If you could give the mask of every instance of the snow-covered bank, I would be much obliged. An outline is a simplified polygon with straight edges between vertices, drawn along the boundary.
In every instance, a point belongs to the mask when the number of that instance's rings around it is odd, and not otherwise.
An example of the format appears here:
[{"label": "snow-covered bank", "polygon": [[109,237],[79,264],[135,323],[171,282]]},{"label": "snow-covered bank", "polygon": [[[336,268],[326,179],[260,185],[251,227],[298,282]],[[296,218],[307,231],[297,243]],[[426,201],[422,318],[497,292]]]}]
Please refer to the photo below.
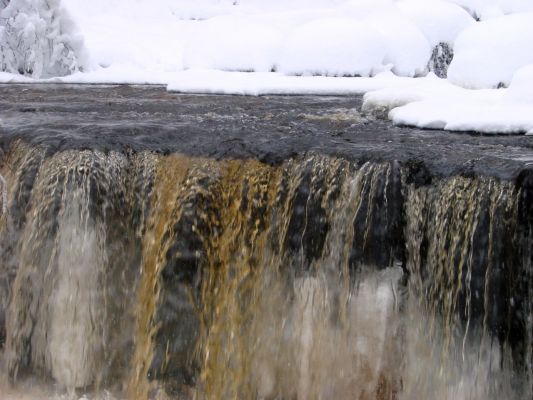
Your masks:
[{"label": "snow-covered bank", "polygon": [[0,0],[0,71],[23,74],[38,78],[67,75],[82,69],[90,74],[81,80],[108,80],[122,70],[119,82],[135,83],[153,81],[163,84],[172,73],[189,69],[213,69],[227,71],[263,72],[276,71],[290,75],[355,76],[371,77],[389,70],[397,75],[406,77],[423,76],[438,64],[439,75],[444,75],[451,59],[450,74],[452,82],[465,87],[489,88],[508,83],[517,69],[532,62],[533,24],[533,3],[529,0],[233,0],[95,0],[89,2],[83,0]]},{"label": "snow-covered bank", "polygon": [[513,134],[522,133],[533,134],[533,64],[517,71],[512,80],[509,89],[499,89],[471,90],[458,87],[453,85],[447,81],[431,76],[400,87],[390,87],[367,93],[364,98],[363,110],[370,112],[377,109],[381,114],[385,110],[390,110],[388,116],[396,124],[432,129],[441,129],[455,131],[472,131],[490,134],[495,133],[502,133]]},{"label": "snow-covered bank", "polygon": [[88,2],[81,0],[62,0],[84,34],[86,46],[90,53],[93,66],[131,65],[155,73],[192,69],[211,69],[265,72],[273,70],[289,74],[315,74],[331,76],[359,75],[371,76],[389,69],[400,76],[418,76],[426,74],[433,48],[442,42],[452,47],[458,34],[477,23],[465,8],[447,0],[314,0],[310,1],[248,0],[235,1],[213,0],[138,0],[133,4],[124,0],[95,0]]},{"label": "snow-covered bank", "polygon": [[355,78],[349,77],[299,76],[289,76],[278,73],[249,73],[208,70],[189,70],[175,75],[173,80],[167,87],[169,91],[184,93],[198,93],[244,95],[292,95],[296,94],[319,95],[347,95],[362,94],[372,90],[395,87],[408,86],[412,83],[413,79],[397,77],[390,72],[384,72],[372,78],[364,77]]},{"label": "snow-covered bank", "polygon": [[495,18],[475,24],[461,32],[455,43],[454,50],[455,55],[448,72],[448,77],[452,83],[465,87],[474,88],[488,88],[502,86],[508,86],[515,72],[520,68],[533,63],[533,13],[524,13]]},{"label": "snow-covered bank", "polygon": [[[508,86],[515,72],[533,63],[533,2],[529,0],[137,0],[52,0],[0,0],[0,44],[8,42],[12,48],[17,38],[23,38],[16,62],[7,57],[5,49],[0,64],[0,82],[161,84],[176,92],[254,95],[273,94],[366,94],[365,108],[390,112],[389,116],[396,123],[423,127],[490,132],[531,132],[532,105],[522,83],[530,78],[527,67],[515,77],[509,89],[495,90],[500,86]],[[444,77],[448,70],[448,80],[436,79],[431,70]],[[33,46],[30,37],[40,38]]]}]

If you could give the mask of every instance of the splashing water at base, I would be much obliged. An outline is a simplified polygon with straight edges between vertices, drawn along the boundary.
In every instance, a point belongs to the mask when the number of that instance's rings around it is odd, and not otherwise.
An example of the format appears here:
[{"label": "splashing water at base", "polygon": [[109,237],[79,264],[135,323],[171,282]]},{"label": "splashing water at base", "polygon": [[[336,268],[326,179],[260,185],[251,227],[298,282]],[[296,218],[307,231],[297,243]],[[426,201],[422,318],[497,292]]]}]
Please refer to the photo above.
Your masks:
[{"label": "splashing water at base", "polygon": [[[332,298],[328,288],[333,284],[323,276],[298,278],[293,281],[292,290],[284,281],[265,276],[261,281],[270,294],[258,307],[249,328],[256,336],[225,336],[225,345],[237,351],[245,351],[250,358],[250,370],[242,371],[242,378],[253,387],[254,396],[240,398],[355,399],[397,399],[472,400],[521,399],[513,388],[511,369],[501,369],[502,361],[498,348],[486,344],[478,351],[469,346],[466,354],[458,349],[451,350],[445,361],[438,361],[442,347],[438,338],[427,336],[428,322],[414,305],[407,304],[401,312],[398,283],[402,273],[399,268],[390,268],[378,274],[368,273],[352,288],[341,321],[338,305]],[[57,388],[38,381],[25,381],[14,389],[3,379],[0,383],[4,400],[120,400],[123,395],[106,392],[79,394],[57,394]],[[155,399],[182,399],[186,397],[165,395],[163,391],[155,393]],[[215,371],[229,380],[232,371]],[[227,354],[227,366],[231,366],[233,354]],[[235,386],[238,382],[227,380],[227,384]],[[237,345],[228,341],[241,341]]]},{"label": "splashing water at base", "polygon": [[257,386],[258,398],[287,398],[310,399],[316,398],[357,399],[391,398],[398,389],[396,366],[399,354],[396,340],[398,323],[395,293],[401,272],[400,268],[392,268],[379,274],[366,276],[348,294],[345,304],[341,305],[331,289],[337,282],[328,281],[324,276],[297,278],[291,288],[278,282],[280,290],[269,287],[270,296],[266,303],[254,317],[253,323],[256,335],[247,349],[252,352],[252,364],[257,371],[251,384]]}]

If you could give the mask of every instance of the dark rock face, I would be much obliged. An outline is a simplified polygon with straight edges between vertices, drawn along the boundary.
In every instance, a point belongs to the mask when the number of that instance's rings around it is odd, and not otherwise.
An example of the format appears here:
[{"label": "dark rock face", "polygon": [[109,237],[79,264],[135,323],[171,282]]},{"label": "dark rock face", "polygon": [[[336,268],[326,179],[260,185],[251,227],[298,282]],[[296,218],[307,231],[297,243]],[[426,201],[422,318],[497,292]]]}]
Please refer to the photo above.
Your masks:
[{"label": "dark rock face", "polygon": [[433,72],[440,78],[447,78],[447,70],[453,59],[454,54],[452,46],[445,42],[441,42],[436,46],[434,47],[428,66],[429,71]]}]

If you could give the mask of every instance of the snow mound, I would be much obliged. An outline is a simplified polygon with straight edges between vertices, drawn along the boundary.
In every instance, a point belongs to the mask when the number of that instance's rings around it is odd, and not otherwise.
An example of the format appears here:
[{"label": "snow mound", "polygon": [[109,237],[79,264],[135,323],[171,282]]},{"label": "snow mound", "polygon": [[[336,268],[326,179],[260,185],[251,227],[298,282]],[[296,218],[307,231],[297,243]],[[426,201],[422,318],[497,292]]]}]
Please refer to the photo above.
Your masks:
[{"label": "snow mound", "polygon": [[483,20],[504,14],[510,14],[524,12],[533,12],[533,2],[530,0],[446,0],[459,5],[469,12],[474,18]]},{"label": "snow mound", "polygon": [[392,71],[398,75],[403,76],[412,76],[424,74],[431,53],[431,49],[427,39],[417,27],[410,21],[397,13],[391,13],[377,14],[375,13],[366,19],[383,37],[386,45],[386,52],[384,63],[392,65]]},{"label": "snow mound", "polygon": [[[387,87],[398,87],[410,84],[412,80],[408,78],[397,77],[387,70],[371,78],[367,77],[354,78],[350,77],[302,76],[288,76],[280,73],[266,72],[252,73],[209,70],[187,70],[175,74],[167,87],[167,91],[183,93],[201,93],[257,96],[262,95],[288,95],[295,94],[318,95],[349,95],[362,94],[370,90],[375,90]],[[77,78],[73,74],[72,79]]]},{"label": "snow mound", "polygon": [[369,76],[383,69],[383,62],[386,56],[387,48],[382,35],[370,25],[351,18],[329,18],[313,21],[298,27],[287,38],[278,67],[279,71],[289,74],[319,75],[334,76],[352,75]]},{"label": "snow mound", "polygon": [[457,37],[454,48],[455,54],[448,71],[448,77],[452,83],[471,88],[487,88],[509,85],[515,71],[525,65],[533,63],[533,13],[525,13],[505,16],[480,22],[465,30]]},{"label": "snow mound", "polygon": [[402,107],[394,109],[389,114],[390,119],[397,125],[413,126],[428,129],[442,129],[452,131],[478,132],[489,134],[514,134],[533,133],[533,118],[530,105],[521,104],[515,105],[486,101],[473,101],[465,97],[452,102],[444,100],[430,100],[419,102],[414,102]]},{"label": "snow mound", "polygon": [[60,0],[2,0],[0,12],[0,71],[23,74],[36,78],[67,75],[84,68],[86,60],[83,44],[83,40],[73,22],[60,4]]},{"label": "snow mound", "polygon": [[186,68],[213,69],[245,71],[269,71],[273,69],[283,37],[280,32],[270,25],[254,19],[231,15],[215,17],[204,21],[199,21],[191,25],[190,37],[195,39],[185,44],[184,64]]},{"label": "snow mound", "polygon": [[440,129],[452,131],[472,131],[490,134],[514,134],[533,133],[533,66],[529,66],[517,72],[509,89],[500,89],[471,90],[455,86],[446,81],[431,75],[425,78],[415,80],[412,84],[402,86],[390,87],[366,93],[364,97],[363,111],[388,116],[395,124],[430,129]]},{"label": "snow mound", "polygon": [[[275,70],[293,75],[370,76],[388,69],[401,76],[416,76],[425,73],[432,49],[428,39],[415,20],[399,10],[394,0],[137,0],[133,3],[129,0],[63,0],[84,33],[86,45],[92,57],[92,64],[106,68],[117,64],[126,65],[146,71],[146,76],[189,69],[216,69],[228,71],[250,71],[263,72]],[[444,17],[432,22],[446,25],[436,37],[447,39],[456,34],[443,32],[465,22],[450,22]],[[443,6],[443,0],[427,0],[450,12],[445,17],[464,10],[454,5]],[[420,5],[430,12],[430,8]]]},{"label": "snow mound", "polygon": [[402,14],[409,19],[418,27],[428,40],[430,45],[434,47],[441,43],[453,44],[459,33],[476,22],[471,15],[458,5],[439,0],[403,0],[396,3],[396,4]]},{"label": "snow mound", "polygon": [[485,6],[479,13],[479,17],[478,15],[479,20],[483,21],[491,19],[500,17],[505,15],[502,9],[499,7],[495,5]]},{"label": "snow mound", "polygon": [[421,78],[413,79],[406,85],[398,86],[400,85],[386,87],[376,90],[367,92],[364,96],[363,104],[362,108],[363,112],[387,117],[390,110],[415,102],[419,102],[434,98],[445,99],[454,99],[461,96],[462,92],[470,92],[465,89],[453,85],[443,79],[437,78],[434,74],[430,73],[427,77]]},{"label": "snow mound", "polygon": [[401,0],[396,3],[396,5],[402,15],[410,20],[423,34],[428,41],[432,49],[431,55],[427,64],[427,69],[438,76],[443,78],[447,76],[447,71],[453,57],[453,45],[458,34],[465,29],[476,22],[464,9],[457,5],[440,0]]},{"label": "snow mound", "polygon": [[531,107],[529,114],[533,114],[533,64],[531,64],[518,70],[514,75],[512,81],[506,94],[506,99],[512,102],[521,102],[528,103]]}]

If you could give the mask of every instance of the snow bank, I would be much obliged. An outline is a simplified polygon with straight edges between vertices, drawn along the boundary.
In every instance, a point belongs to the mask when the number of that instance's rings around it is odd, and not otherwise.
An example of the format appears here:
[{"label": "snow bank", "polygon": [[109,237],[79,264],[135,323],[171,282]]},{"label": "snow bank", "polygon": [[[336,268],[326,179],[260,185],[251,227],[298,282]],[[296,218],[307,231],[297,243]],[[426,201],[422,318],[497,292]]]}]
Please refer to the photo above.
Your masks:
[{"label": "snow bank", "polygon": [[381,89],[387,87],[400,87],[404,85],[410,85],[412,81],[410,78],[401,78],[394,75],[390,72],[383,72],[372,78],[363,78],[312,76],[289,76],[278,73],[251,73],[208,70],[189,70],[175,74],[171,82],[167,87],[167,90],[182,93],[198,93],[244,95],[250,95],[254,96],[272,94],[270,95],[295,94],[320,95],[347,95],[362,94],[370,90]]},{"label": "snow bank", "polygon": [[[477,10],[473,4],[454,4],[448,0],[193,0],[102,0],[63,0],[84,34],[94,68],[122,65],[145,71],[147,77],[170,73],[188,69],[217,69],[227,71],[246,71],[267,72],[273,70],[292,75],[359,76],[372,76],[388,69],[401,76],[423,76],[429,69],[445,73],[451,56],[451,49],[459,33],[474,24],[473,18],[463,9],[467,6]],[[501,2],[496,4],[497,10],[510,8]],[[498,0],[482,0],[491,4]],[[437,67],[433,58],[439,58]]]},{"label": "snow bank", "polygon": [[425,72],[431,49],[426,37],[412,20],[402,15],[392,0],[289,0],[285,1],[243,0],[239,1],[191,0],[137,0],[134,7],[126,0],[103,1],[63,0],[83,31],[94,66],[106,67],[116,63],[134,65],[151,73],[196,69],[218,69],[228,71],[263,71],[278,70],[287,74],[302,75],[317,74],[331,76],[355,75],[370,76],[390,68],[400,76],[413,76]]},{"label": "snow bank", "polygon": [[73,22],[63,8],[61,8],[59,0],[2,0],[0,11],[0,71],[23,74],[37,78],[52,76],[63,76],[84,68],[86,60],[83,45],[83,41]]},{"label": "snow bank", "polygon": [[411,84],[398,87],[390,87],[366,93],[364,97],[363,110],[369,112],[385,113],[389,110],[388,116],[395,124],[430,129],[441,129],[453,131],[475,131],[489,134],[494,133],[502,133],[515,134],[526,133],[533,134],[533,65],[517,71],[509,89],[500,89],[470,90],[455,86],[445,80],[430,76],[417,80]]},{"label": "snow bank", "polygon": [[454,50],[455,55],[448,71],[448,78],[455,84],[472,88],[486,88],[509,84],[514,73],[521,67],[533,62],[533,13],[525,13],[504,16],[478,23],[463,31],[456,40]]},{"label": "snow bank", "polygon": [[336,76],[351,75],[370,76],[383,69],[383,64],[387,50],[387,46],[385,40],[380,33],[369,24],[349,18],[330,18],[316,20],[298,27],[289,35],[284,46],[278,68],[282,72],[289,74],[324,75]]},{"label": "snow bank", "polygon": [[[248,71],[265,72],[274,70],[293,75],[371,76],[388,69],[401,76],[421,76],[431,69],[444,76],[451,58],[454,44],[458,53],[454,68],[456,82],[469,87],[491,87],[493,79],[476,77],[471,71],[483,70],[493,78],[493,74],[486,65],[487,58],[510,60],[523,50],[512,52],[509,48],[530,41],[529,34],[524,35],[520,26],[508,34],[492,33],[487,37],[482,24],[477,24],[465,9],[493,16],[528,8],[528,1],[508,0],[350,0],[137,0],[133,3],[129,0],[63,0],[82,30],[95,67],[108,67],[118,63],[146,71],[146,76],[192,69],[217,69],[227,71]],[[507,53],[501,55],[498,49],[492,50],[493,36],[504,42],[515,42],[514,46],[505,46]],[[506,83],[519,65],[507,72]],[[524,14],[505,18],[524,18]],[[497,21],[504,18],[497,18],[486,22]]]},{"label": "snow bank", "polygon": [[434,97],[445,98],[455,97],[460,92],[469,92],[466,90],[453,85],[443,79],[440,79],[431,74],[426,77],[411,80],[410,84],[400,87],[386,87],[382,89],[366,93],[364,97],[363,107],[363,111],[373,113],[376,109],[380,111],[384,110],[390,110],[400,106]]},{"label": "snow bank", "polygon": [[[1,11],[0,36],[3,44],[1,70],[41,77],[65,75],[81,68],[99,72],[89,75],[108,81],[122,65],[125,74],[138,80],[162,82],[160,77],[188,69],[216,69],[226,71],[244,71],[267,72],[273,70],[291,75],[370,76],[389,70],[400,76],[421,76],[432,70],[445,76],[455,42],[456,60],[451,64],[454,82],[470,87],[491,87],[501,82],[509,83],[514,70],[530,62],[531,14],[524,14],[493,18],[500,15],[533,9],[532,0],[134,0],[62,0],[83,33],[91,58],[87,64],[82,56],[81,39],[57,0],[13,0]],[[477,16],[482,14],[491,20],[477,24],[465,9]],[[6,5],[8,0],[0,0],[0,4]]]},{"label": "snow bank", "polygon": [[417,27],[407,19],[397,13],[385,13],[383,14],[374,14],[366,20],[383,36],[387,51],[383,62],[390,65],[394,73],[400,76],[412,76],[424,74],[431,54],[431,49],[427,39]]},{"label": "snow bank", "polygon": [[260,71],[269,71],[273,69],[283,38],[280,32],[268,23],[264,23],[256,18],[247,18],[236,16],[219,16],[192,24],[189,31],[190,37],[195,39],[185,42],[184,59],[186,68],[206,68],[243,71],[249,70]]},{"label": "snow bank", "polygon": [[452,131],[469,131],[491,134],[517,134],[526,133],[533,134],[533,117],[531,113],[532,105],[521,104],[495,103],[488,100],[484,101],[474,101],[466,99],[427,100],[422,102],[415,102],[391,111],[389,116],[394,123],[400,125],[414,126],[429,129],[442,129]]},{"label": "snow bank", "polygon": [[402,14],[411,20],[424,35],[432,47],[436,46],[440,43],[446,43],[453,45],[458,34],[465,29],[476,22],[471,15],[458,5],[439,0],[402,0],[396,4]]},{"label": "snow bank", "polygon": [[506,99],[510,102],[520,102],[527,103],[531,107],[529,113],[533,115],[533,64],[531,64],[518,70],[513,77],[513,78],[505,96]]},{"label": "snow bank", "polygon": [[530,0],[446,0],[459,5],[469,12],[474,17],[477,19],[484,20],[503,15],[508,14],[526,12],[533,12],[533,2]]},{"label": "snow bank", "polygon": [[36,81],[31,78],[26,76],[5,72],[0,71],[0,83],[4,84],[9,83],[32,83]]}]

